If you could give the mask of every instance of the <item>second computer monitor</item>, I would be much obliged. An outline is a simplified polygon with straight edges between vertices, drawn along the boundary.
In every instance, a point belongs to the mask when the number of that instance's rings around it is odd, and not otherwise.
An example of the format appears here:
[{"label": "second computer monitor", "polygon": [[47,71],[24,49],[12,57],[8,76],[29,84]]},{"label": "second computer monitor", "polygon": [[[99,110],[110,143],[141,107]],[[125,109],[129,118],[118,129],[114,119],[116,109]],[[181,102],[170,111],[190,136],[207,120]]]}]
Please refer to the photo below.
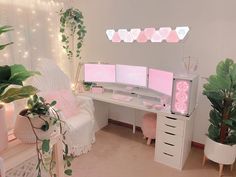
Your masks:
[{"label": "second computer monitor", "polygon": [[170,96],[172,95],[173,76],[173,73],[161,70],[155,69],[153,69],[149,68],[149,75],[148,84],[148,88],[159,92]]},{"label": "second computer monitor", "polygon": [[105,64],[84,64],[84,78],[85,82],[90,82],[113,83],[115,82],[115,65]]},{"label": "second computer monitor", "polygon": [[116,82],[118,83],[130,85],[143,87],[147,87],[147,67],[140,66],[122,65],[116,65]]}]

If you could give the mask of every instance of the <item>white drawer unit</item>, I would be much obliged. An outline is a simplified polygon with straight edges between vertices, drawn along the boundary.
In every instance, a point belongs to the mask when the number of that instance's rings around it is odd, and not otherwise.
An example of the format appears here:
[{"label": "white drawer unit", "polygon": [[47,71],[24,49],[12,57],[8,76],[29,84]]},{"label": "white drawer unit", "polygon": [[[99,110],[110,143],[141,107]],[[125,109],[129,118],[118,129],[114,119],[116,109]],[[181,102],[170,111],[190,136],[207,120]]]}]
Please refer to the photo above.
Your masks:
[{"label": "white drawer unit", "polygon": [[182,170],[183,167],[187,157],[190,151],[192,138],[192,117],[187,117],[169,114],[165,114],[167,115],[161,115],[157,117],[157,130],[155,150],[155,161],[172,167],[177,169]]}]

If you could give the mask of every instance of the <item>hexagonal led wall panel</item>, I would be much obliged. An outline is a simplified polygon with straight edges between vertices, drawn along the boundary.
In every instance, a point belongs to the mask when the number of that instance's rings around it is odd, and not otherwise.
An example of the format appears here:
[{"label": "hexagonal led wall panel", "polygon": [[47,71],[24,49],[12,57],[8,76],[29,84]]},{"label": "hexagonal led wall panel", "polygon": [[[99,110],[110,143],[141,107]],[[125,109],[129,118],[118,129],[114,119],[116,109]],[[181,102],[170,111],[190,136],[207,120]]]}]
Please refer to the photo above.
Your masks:
[{"label": "hexagonal led wall panel", "polygon": [[106,34],[109,40],[116,43],[122,41],[126,43],[131,43],[135,41],[139,43],[145,43],[149,41],[150,40],[151,42],[158,43],[165,41],[168,43],[177,43],[184,39],[189,31],[190,30],[188,26],[183,26],[181,27],[176,27],[174,31],[169,27],[162,27],[157,30],[154,28],[145,28],[142,32],[142,30],[138,28],[134,28],[129,31],[126,29],[120,29],[116,32],[114,29],[110,29],[106,30]]}]

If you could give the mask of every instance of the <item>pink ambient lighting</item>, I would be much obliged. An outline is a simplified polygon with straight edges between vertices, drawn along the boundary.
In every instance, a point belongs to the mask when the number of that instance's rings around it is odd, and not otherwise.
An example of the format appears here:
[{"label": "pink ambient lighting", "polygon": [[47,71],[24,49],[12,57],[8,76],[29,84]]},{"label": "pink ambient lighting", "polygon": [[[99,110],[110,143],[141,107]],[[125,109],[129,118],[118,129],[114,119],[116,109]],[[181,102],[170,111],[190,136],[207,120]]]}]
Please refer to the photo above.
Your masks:
[{"label": "pink ambient lighting", "polygon": [[119,83],[125,84],[138,86],[145,87],[147,86],[147,67],[139,66],[121,65],[116,65],[116,82]]},{"label": "pink ambient lighting", "polygon": [[188,109],[188,105],[189,97],[188,97],[190,85],[189,84],[187,81],[179,80],[181,81],[177,81],[176,84],[175,103],[174,101],[173,105],[174,104],[175,111],[180,113],[182,114],[186,114]]},{"label": "pink ambient lighting", "polygon": [[115,74],[116,68],[115,70],[115,65],[101,64],[84,64],[84,78],[85,82],[103,82],[114,83],[115,81]]},{"label": "pink ambient lighting", "polygon": [[137,39],[141,31],[142,30],[137,28],[135,29],[131,29],[130,32],[134,40],[138,40]]},{"label": "pink ambient lighting", "polygon": [[140,32],[140,33],[137,39],[137,42],[142,43],[146,43],[148,40],[146,36],[144,31]]},{"label": "pink ambient lighting", "polygon": [[167,42],[170,43],[178,43],[179,41],[178,35],[177,35],[176,31],[171,31],[166,39]]},{"label": "pink ambient lighting", "polygon": [[156,31],[155,28],[145,28],[144,31],[145,35],[149,41],[150,39],[151,41],[151,39],[153,35]]},{"label": "pink ambient lighting", "polygon": [[165,71],[154,69],[149,69],[149,73],[148,88],[150,88],[151,89],[167,95],[171,96],[172,92],[173,78],[173,73]]},{"label": "pink ambient lighting", "polygon": [[167,36],[168,38],[170,31],[171,33],[171,28],[169,27],[163,27],[159,29],[159,31],[160,35],[163,40],[166,39],[167,39]]},{"label": "pink ambient lighting", "polygon": [[163,39],[162,38],[159,32],[160,31],[156,31],[153,35],[151,39],[151,42],[160,42],[158,43],[162,42]]},{"label": "pink ambient lighting", "polygon": [[154,28],[145,28],[142,32],[141,29],[137,28],[132,29],[129,31],[126,29],[120,29],[116,32],[114,29],[110,29],[106,30],[106,34],[109,40],[113,42],[120,42],[122,41],[126,43],[131,43],[135,41],[135,40],[139,43],[145,43],[149,40],[152,42],[158,43],[163,42],[164,39],[167,43],[177,43],[184,39],[189,31],[189,27],[187,26],[183,26],[181,27],[176,27],[174,31],[169,27],[162,27],[157,30]]},{"label": "pink ambient lighting", "polygon": [[132,34],[129,32],[128,31],[126,38],[125,37],[124,42],[128,43],[132,43],[134,40]]},{"label": "pink ambient lighting", "polygon": [[119,43],[117,42],[121,42],[120,36],[119,36],[118,32],[115,32],[112,39],[112,42]]},{"label": "pink ambient lighting", "polygon": [[118,32],[120,39],[124,41],[127,37],[127,35],[128,31],[125,29],[119,29]]}]

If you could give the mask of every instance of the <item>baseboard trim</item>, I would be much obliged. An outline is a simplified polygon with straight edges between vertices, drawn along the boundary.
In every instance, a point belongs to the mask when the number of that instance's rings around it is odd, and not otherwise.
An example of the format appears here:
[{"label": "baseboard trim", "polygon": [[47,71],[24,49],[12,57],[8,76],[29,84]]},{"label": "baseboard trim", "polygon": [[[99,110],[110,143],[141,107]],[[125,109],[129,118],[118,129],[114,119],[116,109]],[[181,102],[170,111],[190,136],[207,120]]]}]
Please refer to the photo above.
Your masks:
[{"label": "baseboard trim", "polygon": [[204,149],[204,144],[203,144],[196,142],[192,141],[192,147],[199,148],[200,149]]},{"label": "baseboard trim", "polygon": [[[126,123],[111,119],[108,119],[108,123],[110,123],[124,127],[132,129],[134,127],[130,124]],[[192,147],[193,147],[201,149],[204,149],[204,144],[203,144],[196,142],[192,141],[192,145],[191,143]],[[136,131],[142,131],[141,128],[142,127],[136,126]]]}]

